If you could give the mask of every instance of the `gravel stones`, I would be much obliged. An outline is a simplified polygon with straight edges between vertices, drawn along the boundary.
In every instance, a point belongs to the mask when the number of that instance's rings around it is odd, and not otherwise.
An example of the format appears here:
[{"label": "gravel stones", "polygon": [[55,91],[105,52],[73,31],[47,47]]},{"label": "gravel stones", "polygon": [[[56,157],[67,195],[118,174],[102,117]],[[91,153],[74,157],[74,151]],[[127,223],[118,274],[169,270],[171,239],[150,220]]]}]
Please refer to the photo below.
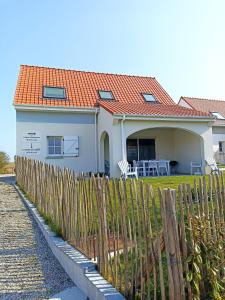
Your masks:
[{"label": "gravel stones", "polygon": [[48,246],[44,237],[37,224],[29,213],[12,185],[0,182],[0,299],[48,299],[50,296],[74,285],[59,263],[56,259]]}]

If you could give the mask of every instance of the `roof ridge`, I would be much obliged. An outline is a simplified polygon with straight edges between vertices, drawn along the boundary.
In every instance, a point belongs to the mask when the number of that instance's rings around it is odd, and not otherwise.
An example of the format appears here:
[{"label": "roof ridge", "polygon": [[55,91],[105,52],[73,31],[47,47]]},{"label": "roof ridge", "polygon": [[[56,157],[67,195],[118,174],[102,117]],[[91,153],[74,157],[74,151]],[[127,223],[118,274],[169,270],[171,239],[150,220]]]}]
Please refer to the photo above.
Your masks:
[{"label": "roof ridge", "polygon": [[193,97],[181,96],[180,99],[182,98],[185,99],[191,99],[195,100],[195,99],[203,101],[206,101],[204,100],[208,101],[223,102],[225,102],[225,98],[224,100],[220,99],[213,99],[203,98]]},{"label": "roof ridge", "polygon": [[82,73],[88,73],[95,74],[106,75],[121,76],[134,77],[145,78],[152,79],[156,79],[155,77],[149,76],[132,75],[128,74],[109,73],[104,72],[88,71],[79,70],[71,69],[60,68],[52,67],[41,66],[33,65],[21,64],[20,67],[40,68],[47,69],[59,70],[68,71],[72,71]]}]

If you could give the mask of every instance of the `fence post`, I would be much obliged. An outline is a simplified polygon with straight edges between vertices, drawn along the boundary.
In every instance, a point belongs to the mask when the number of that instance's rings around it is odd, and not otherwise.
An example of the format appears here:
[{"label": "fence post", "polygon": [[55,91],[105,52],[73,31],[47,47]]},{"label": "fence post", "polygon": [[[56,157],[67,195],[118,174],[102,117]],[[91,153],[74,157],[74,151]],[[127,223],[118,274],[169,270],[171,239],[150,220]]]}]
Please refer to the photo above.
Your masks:
[{"label": "fence post", "polygon": [[184,290],[183,270],[182,263],[181,255],[179,238],[178,229],[178,224],[176,216],[176,197],[175,190],[168,189],[164,189],[161,195],[160,200],[161,211],[163,230],[165,245],[166,254],[167,260],[168,273],[169,285],[169,296],[170,300],[181,300],[185,299]]}]

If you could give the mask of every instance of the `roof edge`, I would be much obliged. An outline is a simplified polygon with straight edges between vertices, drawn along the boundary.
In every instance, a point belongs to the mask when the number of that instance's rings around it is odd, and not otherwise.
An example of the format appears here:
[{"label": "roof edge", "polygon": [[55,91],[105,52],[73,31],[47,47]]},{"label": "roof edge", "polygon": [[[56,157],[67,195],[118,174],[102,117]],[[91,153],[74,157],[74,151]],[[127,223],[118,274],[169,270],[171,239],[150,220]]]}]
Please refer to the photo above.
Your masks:
[{"label": "roof edge", "polygon": [[123,118],[124,116],[129,118],[130,119],[141,119],[139,118],[146,119],[160,119],[158,120],[170,119],[174,121],[175,120],[179,119],[183,121],[184,120],[189,120],[193,121],[194,120],[205,121],[209,122],[215,120],[210,116],[186,116],[168,115],[152,115],[128,114],[114,114],[110,113],[112,114],[114,118]]},{"label": "roof edge", "polygon": [[99,108],[97,107],[87,107],[69,106],[71,107],[65,106],[55,106],[41,105],[23,104],[13,104],[15,108],[16,111],[43,111],[41,112],[47,111],[58,112],[56,111],[63,112],[73,112],[94,113],[99,112]]},{"label": "roof edge", "polygon": [[225,98],[224,100],[220,99],[215,99],[203,98],[195,97],[181,96],[179,102],[177,103],[179,103],[181,99],[185,100],[185,101],[189,99],[192,100],[196,100],[194,99],[198,100],[203,101],[222,102],[224,103],[225,102]]},{"label": "roof edge", "polygon": [[152,79],[156,79],[155,77],[151,76],[146,76],[134,75],[122,73],[113,73],[103,72],[91,71],[87,71],[72,69],[61,68],[51,67],[44,66],[32,65],[22,64],[21,63],[20,68],[26,67],[31,68],[50,69],[54,70],[71,71],[82,73],[89,73],[93,74],[108,75],[123,76],[134,77],[145,78]]}]

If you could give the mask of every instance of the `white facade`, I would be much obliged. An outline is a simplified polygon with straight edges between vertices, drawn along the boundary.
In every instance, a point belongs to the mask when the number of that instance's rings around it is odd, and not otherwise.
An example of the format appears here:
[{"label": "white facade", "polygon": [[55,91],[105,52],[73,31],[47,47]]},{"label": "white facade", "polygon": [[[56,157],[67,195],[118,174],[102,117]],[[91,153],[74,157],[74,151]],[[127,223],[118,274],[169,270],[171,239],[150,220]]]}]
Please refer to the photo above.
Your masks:
[{"label": "white facade", "polygon": [[[112,115],[104,109],[76,110],[70,109],[57,111],[44,109],[33,110],[20,107],[17,111],[17,155],[29,157],[62,167],[67,167],[79,172],[105,172],[105,161],[109,161],[110,173],[111,177],[120,177],[119,169],[117,164],[119,160],[127,159],[127,150],[126,143],[128,138],[133,139],[138,138],[155,140],[155,149],[156,159],[161,159],[174,160],[178,161],[178,172],[184,174],[190,174],[190,162],[193,161],[201,162],[204,167],[205,157],[212,157],[212,129],[208,120],[199,118],[195,119],[191,118],[187,119],[181,118],[161,118],[142,116],[126,116]],[[78,156],[72,155],[66,155],[52,156],[48,154],[48,137],[69,137],[78,139]],[[27,152],[24,143],[24,136],[29,132],[35,132],[39,137],[38,150],[34,153]]]},{"label": "white facade", "polygon": [[[16,124],[17,138],[16,143],[17,151],[17,155],[30,157],[30,158],[43,161],[47,163],[63,167],[71,168],[78,172],[97,172],[97,166],[95,148],[95,113],[90,113],[52,112],[50,111],[46,112],[36,111],[17,111],[16,116]],[[48,150],[47,137],[66,137],[78,137],[78,156],[74,156],[73,153],[59,156],[52,156],[48,155]],[[33,151],[27,151],[24,145],[24,136],[29,132],[37,132],[40,137],[40,140],[37,151],[29,153]]]}]

